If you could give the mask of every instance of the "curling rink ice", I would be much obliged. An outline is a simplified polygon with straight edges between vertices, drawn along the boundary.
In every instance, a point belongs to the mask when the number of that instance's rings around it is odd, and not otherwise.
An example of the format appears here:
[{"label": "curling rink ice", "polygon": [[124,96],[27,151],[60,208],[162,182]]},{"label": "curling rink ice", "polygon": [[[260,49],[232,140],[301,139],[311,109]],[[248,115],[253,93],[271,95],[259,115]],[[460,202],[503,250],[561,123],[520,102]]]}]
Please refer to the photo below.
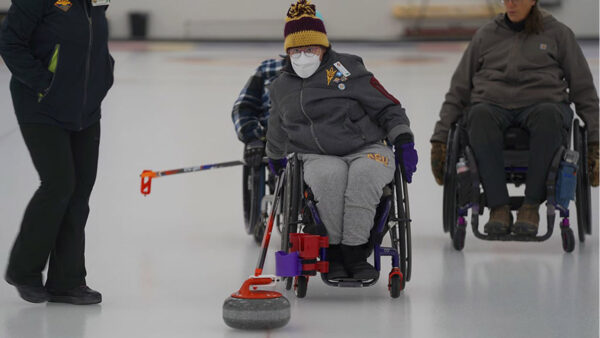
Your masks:
[{"label": "curling rink ice", "polygon": [[[306,298],[298,299],[280,283],[277,287],[290,300],[292,317],[288,325],[279,330],[246,332],[227,328],[222,319],[222,303],[254,271],[259,249],[243,228],[240,167],[228,168],[154,179],[150,196],[141,196],[139,175],[143,169],[162,170],[241,159],[243,146],[235,136],[230,116],[232,105],[243,85],[261,60],[280,54],[283,44],[185,43],[149,43],[115,42],[110,46],[117,63],[115,84],[103,105],[102,132],[98,178],[90,201],[91,211],[87,227],[87,252],[88,284],[103,293],[103,304],[94,306],[25,303],[11,286],[0,281],[0,338],[60,338],[281,337],[598,337],[599,266],[598,257],[598,188],[592,189],[593,235],[569,254],[563,253],[557,219],[554,235],[544,243],[487,242],[476,239],[469,228],[463,252],[453,250],[448,234],[442,232],[442,188],[436,185],[431,174],[429,140],[451,76],[467,43],[333,44],[335,50],[361,55],[369,69],[406,108],[419,152],[418,170],[409,189],[411,199],[413,259],[412,279],[398,300],[390,298],[387,288],[388,259],[384,259],[382,279],[371,288],[349,289],[327,287],[319,278],[311,278]],[[8,87],[10,72],[0,60],[0,269],[2,274],[24,210],[39,182],[15,120]],[[598,42],[581,42],[598,89]],[[265,271],[274,274],[274,253],[281,238],[275,231]],[[541,231],[546,231],[543,217]],[[487,221],[487,212],[480,220]]]}]

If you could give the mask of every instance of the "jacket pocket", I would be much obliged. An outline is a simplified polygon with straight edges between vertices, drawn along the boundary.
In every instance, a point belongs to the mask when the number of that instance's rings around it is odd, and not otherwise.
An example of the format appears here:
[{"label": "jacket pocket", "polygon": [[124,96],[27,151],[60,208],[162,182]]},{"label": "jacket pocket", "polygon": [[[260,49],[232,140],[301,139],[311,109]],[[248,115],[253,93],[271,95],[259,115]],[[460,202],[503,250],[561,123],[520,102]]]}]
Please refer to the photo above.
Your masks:
[{"label": "jacket pocket", "polygon": [[53,75],[51,82],[49,87],[47,88],[45,93],[38,93],[38,102],[42,102],[43,100],[48,94],[52,89],[56,78],[56,73],[58,66],[60,54],[60,44],[56,44],[50,61],[48,67],[48,69]]},{"label": "jacket pocket", "polygon": [[114,82],[114,69],[115,61],[113,57],[112,57],[109,52],[108,56],[109,60],[109,72],[108,81],[107,90],[109,89],[113,86]]},{"label": "jacket pocket", "polygon": [[360,126],[355,122],[359,122],[357,121],[353,121],[349,113],[347,111],[346,113],[346,117],[344,123],[344,124],[349,131],[353,134],[360,137],[362,140],[366,139],[366,138]]}]

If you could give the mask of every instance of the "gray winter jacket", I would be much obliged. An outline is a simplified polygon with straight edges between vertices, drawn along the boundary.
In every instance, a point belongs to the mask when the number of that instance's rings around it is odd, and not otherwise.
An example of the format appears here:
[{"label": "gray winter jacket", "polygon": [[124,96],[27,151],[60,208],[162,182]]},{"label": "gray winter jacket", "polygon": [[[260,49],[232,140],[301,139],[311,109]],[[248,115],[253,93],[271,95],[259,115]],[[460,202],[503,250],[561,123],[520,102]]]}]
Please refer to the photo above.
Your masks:
[{"label": "gray winter jacket", "polygon": [[268,124],[266,154],[272,158],[280,158],[291,152],[342,156],[353,152],[366,145],[372,144],[386,138],[393,142],[398,135],[411,132],[405,111],[397,100],[385,90],[370,72],[366,70],[361,58],[353,55],[337,53],[330,49],[324,56],[320,66],[310,78],[303,79],[296,75],[289,64],[283,69],[281,75],[270,85],[271,109]]},{"label": "gray winter jacket", "polygon": [[494,104],[507,109],[516,109],[543,102],[574,102],[577,113],[585,122],[589,131],[589,142],[598,142],[598,127],[599,103],[591,72],[584,56],[571,30],[548,13],[543,11],[543,22],[544,30],[541,34],[528,35],[524,32],[517,32],[510,29],[504,19],[504,14],[498,15],[495,19],[478,30],[464,54],[452,78],[449,92],[446,95],[431,141],[446,142],[448,131],[452,123],[458,120],[466,109],[475,103],[482,102]]}]

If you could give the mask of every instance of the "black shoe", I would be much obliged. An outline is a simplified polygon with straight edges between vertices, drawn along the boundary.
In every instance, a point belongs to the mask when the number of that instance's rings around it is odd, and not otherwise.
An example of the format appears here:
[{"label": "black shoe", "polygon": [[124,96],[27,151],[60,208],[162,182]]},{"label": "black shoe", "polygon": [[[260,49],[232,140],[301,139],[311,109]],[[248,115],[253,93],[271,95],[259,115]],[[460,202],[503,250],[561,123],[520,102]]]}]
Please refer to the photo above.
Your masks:
[{"label": "black shoe", "polygon": [[97,304],[102,301],[102,295],[96,291],[91,289],[85,285],[65,291],[57,291],[49,289],[48,291],[49,295],[49,302],[60,303],[66,303],[80,305],[84,305]]},{"label": "black shoe", "polygon": [[5,279],[7,283],[14,286],[17,290],[21,298],[26,301],[33,303],[41,303],[45,302],[49,300],[49,294],[43,286],[36,286],[22,285],[18,284],[7,275],[5,275]]},{"label": "black shoe", "polygon": [[346,279],[350,277],[350,275],[341,262],[331,261],[329,263],[329,270],[327,274],[327,279],[331,280],[342,279]]},{"label": "black shoe", "polygon": [[337,279],[349,278],[350,276],[348,272],[345,268],[342,262],[342,254],[340,244],[336,245],[330,245],[327,251],[327,259],[329,262],[329,271],[326,278],[332,280]]},{"label": "black shoe", "polygon": [[344,265],[347,271],[351,274],[352,278],[362,280],[368,280],[375,279],[379,277],[379,272],[370,264],[366,260],[365,250],[363,246],[353,246],[341,245],[342,250]]}]

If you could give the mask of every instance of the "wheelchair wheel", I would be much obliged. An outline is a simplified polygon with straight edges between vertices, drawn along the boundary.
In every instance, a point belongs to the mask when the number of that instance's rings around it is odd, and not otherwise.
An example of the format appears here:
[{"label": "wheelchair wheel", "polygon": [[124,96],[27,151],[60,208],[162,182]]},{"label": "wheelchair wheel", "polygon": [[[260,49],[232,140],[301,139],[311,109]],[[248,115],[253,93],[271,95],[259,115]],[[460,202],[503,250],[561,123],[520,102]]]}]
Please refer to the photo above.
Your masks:
[{"label": "wheelchair wheel", "polygon": [[253,237],[255,241],[258,245],[261,245],[264,235],[265,229],[266,231],[266,226],[262,220],[259,220],[253,229]]},{"label": "wheelchair wheel", "polygon": [[287,252],[289,248],[289,234],[297,232],[298,219],[299,213],[299,198],[301,193],[299,186],[299,178],[300,174],[299,167],[300,163],[295,155],[288,162],[287,171],[287,181],[286,179],[283,195],[282,208],[283,220],[281,228],[281,250]]},{"label": "wheelchair wheel", "polygon": [[453,247],[458,251],[460,251],[464,248],[465,242],[466,232],[466,228],[462,226],[457,225],[456,227],[455,225],[455,230],[454,234],[452,238]]},{"label": "wheelchair wheel", "polygon": [[304,276],[296,276],[294,282],[294,291],[297,298],[303,298],[306,296],[307,290],[308,281],[308,277]]},{"label": "wheelchair wheel", "polygon": [[265,194],[265,167],[264,165],[257,169],[246,166],[243,167],[242,191],[243,203],[243,213],[246,232],[249,234],[254,234],[254,227],[258,222],[260,218],[261,209],[261,201]]},{"label": "wheelchair wheel", "polygon": [[402,279],[400,275],[393,275],[390,279],[388,286],[389,291],[392,298],[398,298],[404,286],[403,277]]},{"label": "wheelchair wheel", "polygon": [[575,201],[577,213],[578,233],[579,241],[584,242],[586,234],[591,235],[591,189],[589,181],[589,176],[587,165],[587,135],[585,127],[580,126],[578,118],[573,121],[573,136],[574,150],[579,152],[578,166],[579,170],[577,177],[576,192],[576,197]]},{"label": "wheelchair wheel", "polygon": [[573,232],[571,228],[561,228],[561,231],[562,245],[565,252],[569,253],[573,251],[575,246],[575,240]]},{"label": "wheelchair wheel", "polygon": [[457,127],[453,126],[449,134],[447,146],[446,160],[444,174],[443,199],[443,226],[444,232],[449,232],[451,239],[453,236],[457,218],[457,177],[455,167],[458,160],[459,146],[459,133],[456,129]]},{"label": "wheelchair wheel", "polygon": [[294,279],[294,277],[286,277],[284,278],[285,284],[285,289],[287,290],[291,290],[293,285]]},{"label": "wheelchair wheel", "polygon": [[404,289],[405,283],[411,279],[412,261],[412,251],[411,230],[410,209],[407,183],[402,178],[400,170],[396,170],[395,177],[395,189],[396,201],[395,205],[397,217],[399,221],[397,226],[390,230],[391,241],[394,248],[399,254],[399,267],[403,277],[401,280],[401,289]]},{"label": "wheelchair wheel", "polygon": [[[296,157],[294,156],[289,161],[286,173],[287,177],[284,188],[281,205],[282,215],[280,232],[281,236],[281,241],[280,250],[288,252],[290,244],[289,240],[290,234],[297,232],[298,214],[298,197],[300,193],[298,189],[298,183],[300,174],[298,169],[299,163]],[[296,277],[285,277],[285,290],[291,290],[293,287],[296,292]]]}]

